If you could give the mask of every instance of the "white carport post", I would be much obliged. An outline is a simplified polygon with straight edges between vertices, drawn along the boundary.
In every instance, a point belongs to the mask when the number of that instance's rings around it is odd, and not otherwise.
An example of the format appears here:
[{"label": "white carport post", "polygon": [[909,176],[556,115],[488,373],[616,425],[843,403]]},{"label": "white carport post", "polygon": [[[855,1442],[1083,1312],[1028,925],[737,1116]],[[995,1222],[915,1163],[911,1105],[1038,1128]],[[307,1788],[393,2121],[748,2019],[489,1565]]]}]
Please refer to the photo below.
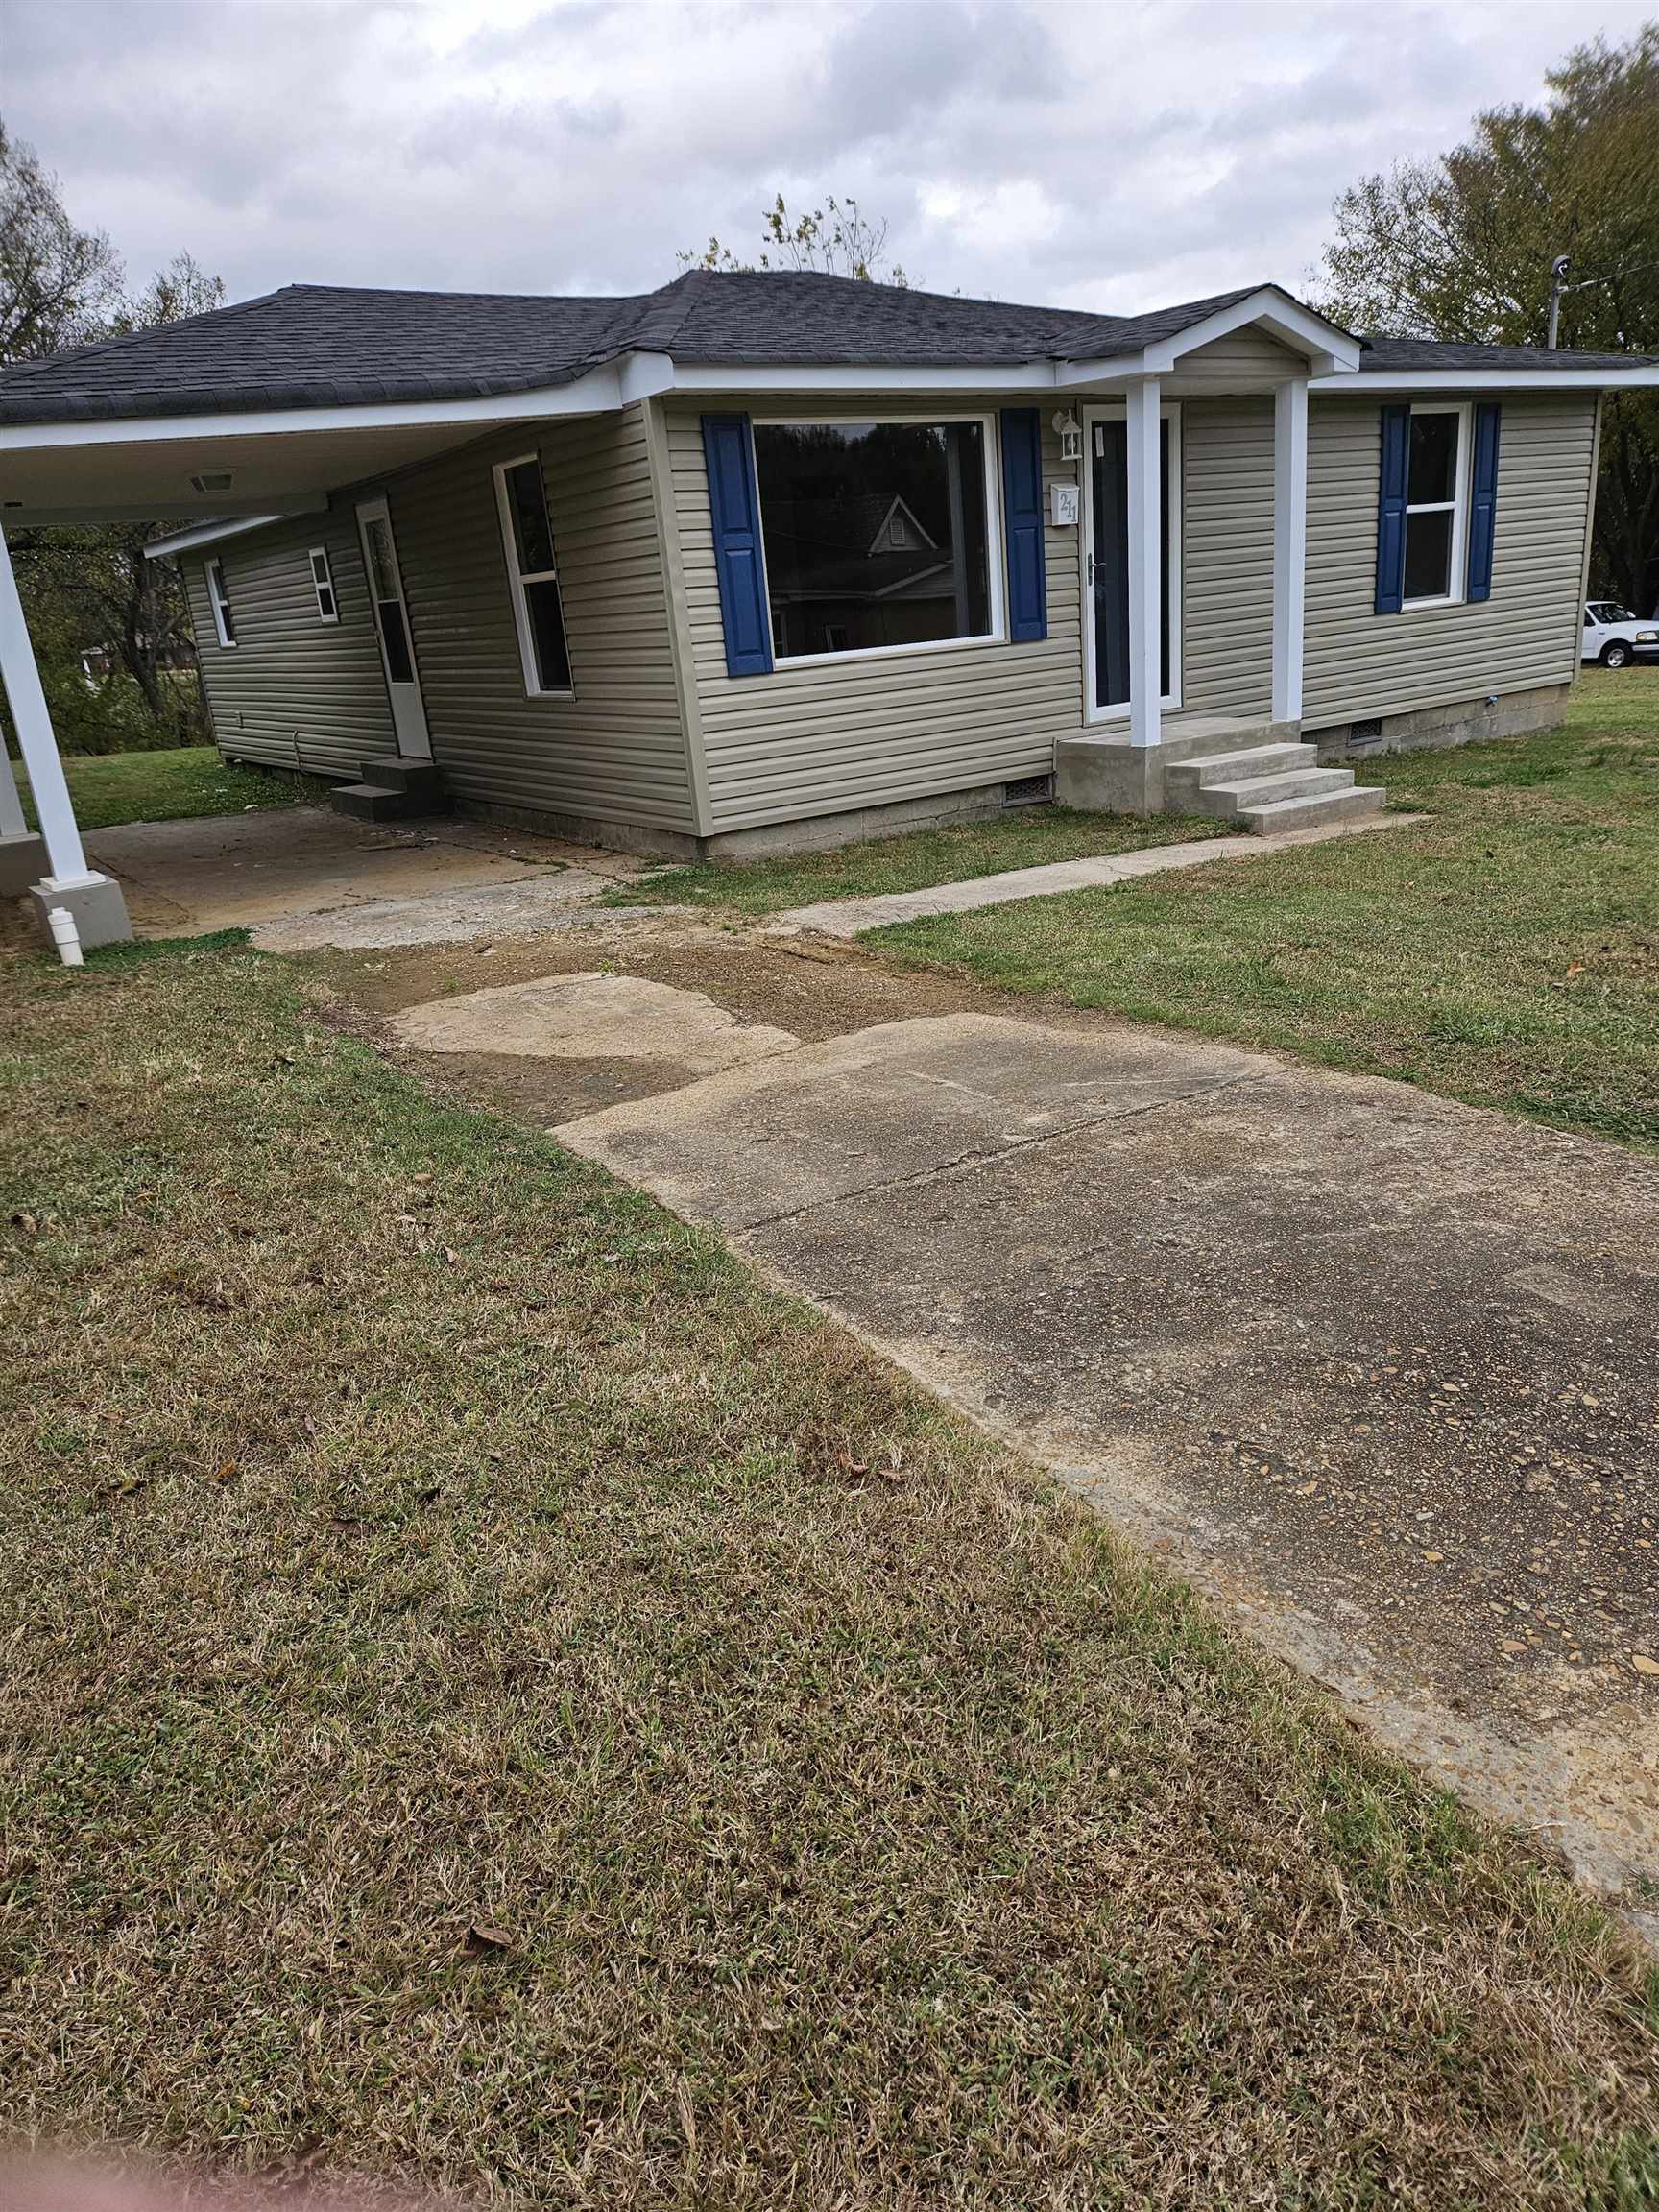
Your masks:
[{"label": "white carport post", "polygon": [[1274,600],[1270,711],[1275,722],[1300,722],[1302,710],[1307,505],[1308,431],[1308,382],[1298,376],[1275,387]]},{"label": "white carport post", "polygon": [[33,797],[50,871],[32,890],[43,929],[52,907],[67,908],[82,943],[89,946],[130,938],[132,930],[121,890],[112,878],[88,868],[32,647],[4,533],[0,529],[0,675]]},{"label": "white carport post", "polygon": [[1156,747],[1161,738],[1163,542],[1163,480],[1161,382],[1151,377],[1129,385],[1126,395],[1126,440],[1130,711],[1128,739],[1133,747]]}]

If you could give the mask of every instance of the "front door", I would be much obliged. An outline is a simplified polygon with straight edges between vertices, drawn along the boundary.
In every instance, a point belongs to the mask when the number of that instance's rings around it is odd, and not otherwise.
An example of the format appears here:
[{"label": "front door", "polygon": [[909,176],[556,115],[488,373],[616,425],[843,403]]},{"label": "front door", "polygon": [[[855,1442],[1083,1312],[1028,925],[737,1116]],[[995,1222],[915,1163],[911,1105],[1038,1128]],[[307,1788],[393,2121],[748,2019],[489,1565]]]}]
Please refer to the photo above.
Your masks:
[{"label": "front door", "polygon": [[357,514],[365,567],[373,610],[399,755],[429,760],[432,755],[387,501],[382,498],[359,504]]},{"label": "front door", "polygon": [[[1089,427],[1090,465],[1086,553],[1090,712],[1096,719],[1127,715],[1130,698],[1127,470],[1127,424],[1121,414],[1092,419]],[[1164,588],[1161,597],[1161,692],[1165,706],[1176,704],[1171,684],[1172,637],[1178,635],[1179,578],[1178,539],[1179,434],[1175,419],[1166,411],[1162,418],[1162,529]]]}]

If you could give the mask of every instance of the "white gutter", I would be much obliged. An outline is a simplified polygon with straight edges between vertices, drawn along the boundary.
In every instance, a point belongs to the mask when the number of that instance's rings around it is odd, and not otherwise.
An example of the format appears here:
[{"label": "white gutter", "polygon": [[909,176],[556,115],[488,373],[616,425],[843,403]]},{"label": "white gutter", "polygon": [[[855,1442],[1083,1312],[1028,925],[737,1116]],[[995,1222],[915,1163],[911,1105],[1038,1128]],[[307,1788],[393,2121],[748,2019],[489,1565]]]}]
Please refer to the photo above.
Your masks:
[{"label": "white gutter", "polygon": [[142,549],[145,560],[155,560],[180,554],[194,548],[267,526],[285,517],[271,513],[245,517],[211,521],[148,541]]},{"label": "white gutter", "polygon": [[1428,392],[1601,390],[1659,386],[1659,364],[1620,369],[1465,369],[1380,371],[1355,375],[1315,375],[1310,389],[1315,394],[1338,391],[1348,395]]},{"label": "white gutter", "polygon": [[231,411],[209,414],[0,425],[0,454],[60,447],[170,443],[403,427],[461,427],[615,411],[625,404],[624,382],[635,398],[653,384],[655,355],[631,355],[562,386],[485,397]]}]

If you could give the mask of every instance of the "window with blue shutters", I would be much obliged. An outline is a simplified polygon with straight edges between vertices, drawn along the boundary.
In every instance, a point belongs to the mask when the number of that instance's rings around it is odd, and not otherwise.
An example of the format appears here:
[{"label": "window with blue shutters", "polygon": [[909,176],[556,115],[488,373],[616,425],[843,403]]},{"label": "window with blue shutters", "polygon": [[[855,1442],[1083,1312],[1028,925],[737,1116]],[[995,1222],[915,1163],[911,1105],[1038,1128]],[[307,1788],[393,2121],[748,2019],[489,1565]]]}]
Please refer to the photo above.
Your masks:
[{"label": "window with blue shutters", "polygon": [[1375,609],[1379,614],[1447,606],[1490,595],[1490,525],[1495,503],[1496,424],[1485,431],[1488,464],[1484,542],[1473,513],[1475,488],[1480,480],[1480,454],[1471,457],[1471,408],[1466,401],[1416,405],[1393,404],[1381,408],[1381,453]]},{"label": "window with blue shutters", "polygon": [[[1022,637],[1046,635],[1041,532],[1041,462],[1035,411],[1026,425],[1015,410],[1016,427],[999,453],[996,416],[751,421],[743,416],[707,416],[702,424],[728,672],[755,676],[796,661],[928,650],[1009,636],[1005,597],[1015,595]],[[1018,508],[1019,547],[999,545],[998,488],[1004,475]]]},{"label": "window with blue shutters", "polygon": [[1471,474],[1467,596],[1472,603],[1490,599],[1495,545],[1497,482],[1501,410],[1498,402],[1481,402],[1475,405]]},{"label": "window with blue shutters", "polygon": [[1380,614],[1399,613],[1403,607],[1407,478],[1410,410],[1408,405],[1384,405],[1381,410],[1381,475],[1379,502],[1375,612]]},{"label": "window with blue shutters", "polygon": [[727,667],[733,678],[769,673],[774,665],[767,608],[751,426],[746,415],[709,415],[702,420]]},{"label": "window with blue shutters", "polygon": [[1000,415],[1009,636],[1014,642],[1039,641],[1047,636],[1044,502],[1040,412],[1036,409],[1003,409]]}]

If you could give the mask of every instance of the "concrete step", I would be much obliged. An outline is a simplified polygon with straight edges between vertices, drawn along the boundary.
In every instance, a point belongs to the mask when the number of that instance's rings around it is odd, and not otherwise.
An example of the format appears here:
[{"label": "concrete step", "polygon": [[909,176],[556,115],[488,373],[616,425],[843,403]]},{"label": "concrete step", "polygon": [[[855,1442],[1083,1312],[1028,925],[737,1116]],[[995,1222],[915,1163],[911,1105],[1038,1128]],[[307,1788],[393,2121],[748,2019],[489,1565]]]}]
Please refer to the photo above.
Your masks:
[{"label": "concrete step", "polygon": [[443,789],[442,772],[431,762],[421,759],[393,756],[368,758],[359,762],[360,774],[364,784],[439,799]]},{"label": "concrete step", "polygon": [[1260,717],[1197,714],[1164,720],[1160,741],[1166,759],[1186,761],[1195,757],[1217,756],[1299,740],[1299,722],[1276,722]]},{"label": "concrete step", "polygon": [[1312,744],[1284,743],[1238,751],[1200,756],[1170,762],[1166,771],[1166,788],[1171,799],[1184,798],[1213,784],[1239,782],[1252,777],[1316,765],[1318,750]]},{"label": "concrete step", "polygon": [[429,809],[402,790],[366,781],[353,785],[338,786],[330,796],[330,805],[333,810],[347,817],[373,822],[405,819]]},{"label": "concrete step", "polygon": [[1348,788],[1268,802],[1243,808],[1238,816],[1253,833],[1261,834],[1325,826],[1336,822],[1360,819],[1382,811],[1387,796],[1382,787],[1354,785]]},{"label": "concrete step", "polygon": [[1255,806],[1348,790],[1356,781],[1350,770],[1319,767],[1316,763],[1293,771],[1240,779],[1236,781],[1208,784],[1191,795],[1195,810],[1222,818],[1234,818]]}]

